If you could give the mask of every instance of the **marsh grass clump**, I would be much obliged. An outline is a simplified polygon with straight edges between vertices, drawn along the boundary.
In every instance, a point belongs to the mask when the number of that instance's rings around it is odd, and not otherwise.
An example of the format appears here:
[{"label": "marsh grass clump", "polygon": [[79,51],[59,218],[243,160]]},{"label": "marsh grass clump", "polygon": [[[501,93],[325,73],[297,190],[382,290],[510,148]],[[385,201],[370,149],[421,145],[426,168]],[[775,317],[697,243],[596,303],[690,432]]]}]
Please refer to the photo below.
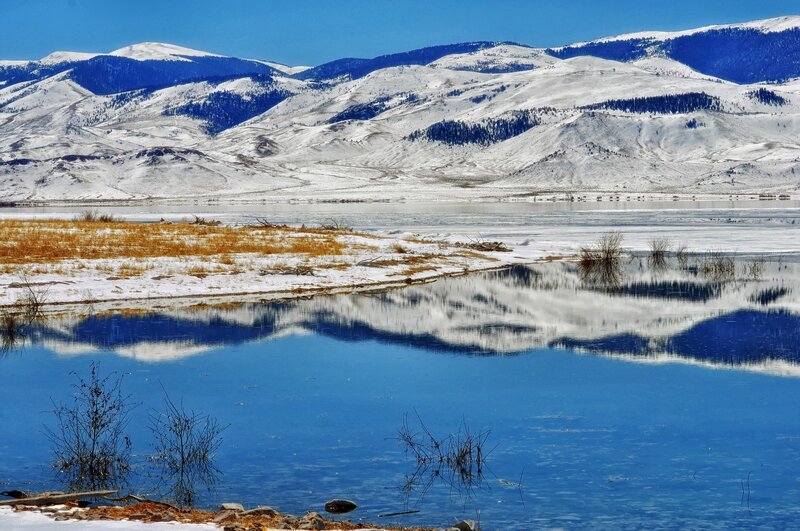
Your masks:
[{"label": "marsh grass clump", "polygon": [[122,378],[111,374],[104,377],[100,375],[98,365],[92,363],[88,380],[72,373],[77,379],[77,383],[73,384],[74,393],[71,403],[54,405],[53,413],[56,419],[55,428],[46,427],[46,432],[51,441],[54,457],[53,467],[58,471],[68,490],[73,491],[119,488],[125,484],[127,476],[130,471],[131,442],[125,431],[129,422],[129,414],[133,406],[129,397],[122,393]]},{"label": "marsh grass clump", "polygon": [[736,265],[734,259],[719,252],[711,252],[703,259],[699,265],[698,270],[700,274],[709,279],[718,282],[734,280],[736,275]]},{"label": "marsh grass clump", "polygon": [[610,286],[618,285],[622,278],[621,263],[623,254],[622,247],[623,235],[618,232],[609,232],[601,236],[594,246],[580,247],[579,271],[583,281]]},{"label": "marsh grass clump", "polygon": [[671,247],[671,241],[667,238],[655,238],[650,240],[649,245],[650,253],[648,257],[648,264],[651,269],[659,270],[663,270],[667,268],[667,254]]}]

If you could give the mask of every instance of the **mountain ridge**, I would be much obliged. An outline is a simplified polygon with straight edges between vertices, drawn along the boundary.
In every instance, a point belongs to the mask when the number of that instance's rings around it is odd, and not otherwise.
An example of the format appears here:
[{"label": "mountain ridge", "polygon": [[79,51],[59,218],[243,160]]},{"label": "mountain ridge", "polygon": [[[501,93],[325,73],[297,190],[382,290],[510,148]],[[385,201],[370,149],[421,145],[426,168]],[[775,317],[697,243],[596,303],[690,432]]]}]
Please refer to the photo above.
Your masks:
[{"label": "mountain ridge", "polygon": [[[141,43],[98,55],[56,52],[37,62],[0,62],[0,199],[19,201],[92,200],[196,197],[259,200],[339,200],[414,199],[435,193],[454,198],[497,198],[541,193],[796,194],[800,189],[800,83],[784,77],[795,68],[800,79],[800,16],[700,29],[658,41],[626,36],[554,49],[535,48],[509,42],[482,41],[430,47],[366,59],[344,59],[302,69],[263,60],[228,57],[163,43]],[[742,41],[764,47],[742,50]]]}]

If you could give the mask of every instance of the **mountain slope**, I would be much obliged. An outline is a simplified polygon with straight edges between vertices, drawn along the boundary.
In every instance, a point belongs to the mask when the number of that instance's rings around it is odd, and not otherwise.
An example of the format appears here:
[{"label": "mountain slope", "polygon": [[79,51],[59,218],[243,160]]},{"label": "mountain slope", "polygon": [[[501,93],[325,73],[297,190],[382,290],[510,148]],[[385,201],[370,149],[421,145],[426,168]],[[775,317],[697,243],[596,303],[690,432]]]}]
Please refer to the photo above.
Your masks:
[{"label": "mountain slope", "polygon": [[[505,43],[472,43],[430,48],[365,60],[344,60],[304,70],[265,61],[231,58],[164,44],[144,43],[101,55],[58,53],[46,61],[0,64],[0,200],[79,200],[211,197],[233,200],[349,200],[510,197],[540,193],[607,194],[654,192],[673,194],[798,194],[800,190],[800,84],[796,81],[769,84],[736,82],[669,56],[678,39],[723,39],[731,45],[712,52],[732,64],[747,65],[737,45],[745,32],[782,39],[789,57],[773,53],[772,63],[789,68],[797,58],[791,46],[796,18],[669,34],[622,36],[550,51]],[[615,60],[599,57],[598,49],[616,51]]]},{"label": "mountain slope", "polygon": [[625,35],[549,50],[551,54],[562,59],[587,55],[618,61],[634,61],[645,57],[662,56],[669,57],[705,74],[738,83],[779,82],[800,76],[800,16],[772,19],[751,23],[715,26],[680,32],[649,32]]}]

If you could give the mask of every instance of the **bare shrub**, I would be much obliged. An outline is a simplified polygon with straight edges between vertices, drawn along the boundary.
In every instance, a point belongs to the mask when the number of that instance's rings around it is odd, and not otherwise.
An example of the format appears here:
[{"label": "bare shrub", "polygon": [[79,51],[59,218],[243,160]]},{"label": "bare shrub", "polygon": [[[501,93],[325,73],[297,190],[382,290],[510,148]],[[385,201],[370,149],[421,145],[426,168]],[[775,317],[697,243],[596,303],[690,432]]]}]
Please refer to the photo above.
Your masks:
[{"label": "bare shrub", "polygon": [[699,269],[700,273],[705,277],[711,280],[718,281],[725,281],[734,280],[736,273],[736,266],[733,258],[726,256],[719,252],[710,252],[700,264]]},{"label": "bare shrub", "polygon": [[223,223],[219,220],[211,220],[197,216],[198,215],[193,215],[194,219],[191,223],[192,225],[209,226],[219,226]]},{"label": "bare shrub", "polygon": [[122,378],[111,375],[100,377],[98,365],[93,363],[87,380],[72,372],[78,381],[73,386],[75,392],[71,404],[54,405],[53,412],[56,418],[56,428],[46,428],[46,432],[50,438],[55,458],[53,466],[60,474],[68,489],[72,491],[118,488],[126,483],[126,477],[130,470],[131,442],[125,431],[129,422],[129,414],[132,407],[129,397],[122,393]]},{"label": "bare shrub", "polygon": [[255,217],[255,222],[252,226],[264,228],[275,229],[287,229],[290,227],[285,224],[278,224],[270,221],[265,218]]},{"label": "bare shrub", "polygon": [[119,221],[112,214],[102,213],[97,210],[85,210],[78,215],[77,220],[83,222],[110,223]]},{"label": "bare shrub", "polygon": [[202,486],[211,492],[220,473],[214,463],[215,455],[222,441],[221,434],[225,428],[220,425],[215,417],[185,410],[183,403],[175,404],[165,392],[164,399],[164,410],[151,412],[150,417],[150,429],[155,439],[154,454],[150,456],[150,460],[160,471],[160,480],[167,485],[169,498],[184,507],[191,507],[194,503],[198,487]]},{"label": "bare shrub", "polygon": [[35,286],[27,277],[23,276],[21,281],[23,292],[15,301],[15,305],[21,308],[22,319],[25,324],[29,325],[44,319],[43,307],[46,303],[48,295],[48,290],[39,286]]},{"label": "bare shrub", "polygon": [[333,219],[331,219],[321,224],[317,228],[317,230],[339,232],[353,232],[353,227],[345,224],[340,221]]}]

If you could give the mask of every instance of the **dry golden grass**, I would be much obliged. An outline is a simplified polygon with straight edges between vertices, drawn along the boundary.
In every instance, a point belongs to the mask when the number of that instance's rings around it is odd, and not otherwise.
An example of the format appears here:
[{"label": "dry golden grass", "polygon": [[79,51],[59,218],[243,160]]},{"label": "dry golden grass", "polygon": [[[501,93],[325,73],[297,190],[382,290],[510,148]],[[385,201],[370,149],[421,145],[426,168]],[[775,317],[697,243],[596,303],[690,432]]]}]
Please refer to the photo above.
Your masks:
[{"label": "dry golden grass", "polygon": [[405,247],[398,243],[396,243],[391,246],[393,252],[400,254],[405,254],[409,252],[409,250]]},{"label": "dry golden grass", "polygon": [[0,220],[0,265],[34,263],[44,264],[77,259],[98,259],[180,257],[202,257],[221,256],[224,264],[228,262],[230,254],[249,253],[266,255],[283,253],[304,254],[311,256],[341,255],[348,247],[336,239],[336,235],[328,233],[307,233],[298,229],[284,228],[212,226],[192,224],[147,224],[110,221],[54,220]]},{"label": "dry golden grass", "polygon": [[431,271],[435,271],[438,269],[434,266],[428,265],[418,265],[416,266],[409,267],[398,273],[394,274],[390,276],[412,276],[419,273],[427,272]]},{"label": "dry golden grass", "polygon": [[114,272],[116,276],[125,278],[136,277],[140,276],[153,268],[151,264],[133,263],[123,263]]},{"label": "dry golden grass", "polygon": [[334,261],[334,262],[325,263],[315,266],[319,269],[345,270],[351,267],[351,264],[344,262],[338,262]]},{"label": "dry golden grass", "polygon": [[466,249],[463,249],[455,251],[450,255],[453,256],[491,261],[499,261],[498,259],[478,252]]}]

